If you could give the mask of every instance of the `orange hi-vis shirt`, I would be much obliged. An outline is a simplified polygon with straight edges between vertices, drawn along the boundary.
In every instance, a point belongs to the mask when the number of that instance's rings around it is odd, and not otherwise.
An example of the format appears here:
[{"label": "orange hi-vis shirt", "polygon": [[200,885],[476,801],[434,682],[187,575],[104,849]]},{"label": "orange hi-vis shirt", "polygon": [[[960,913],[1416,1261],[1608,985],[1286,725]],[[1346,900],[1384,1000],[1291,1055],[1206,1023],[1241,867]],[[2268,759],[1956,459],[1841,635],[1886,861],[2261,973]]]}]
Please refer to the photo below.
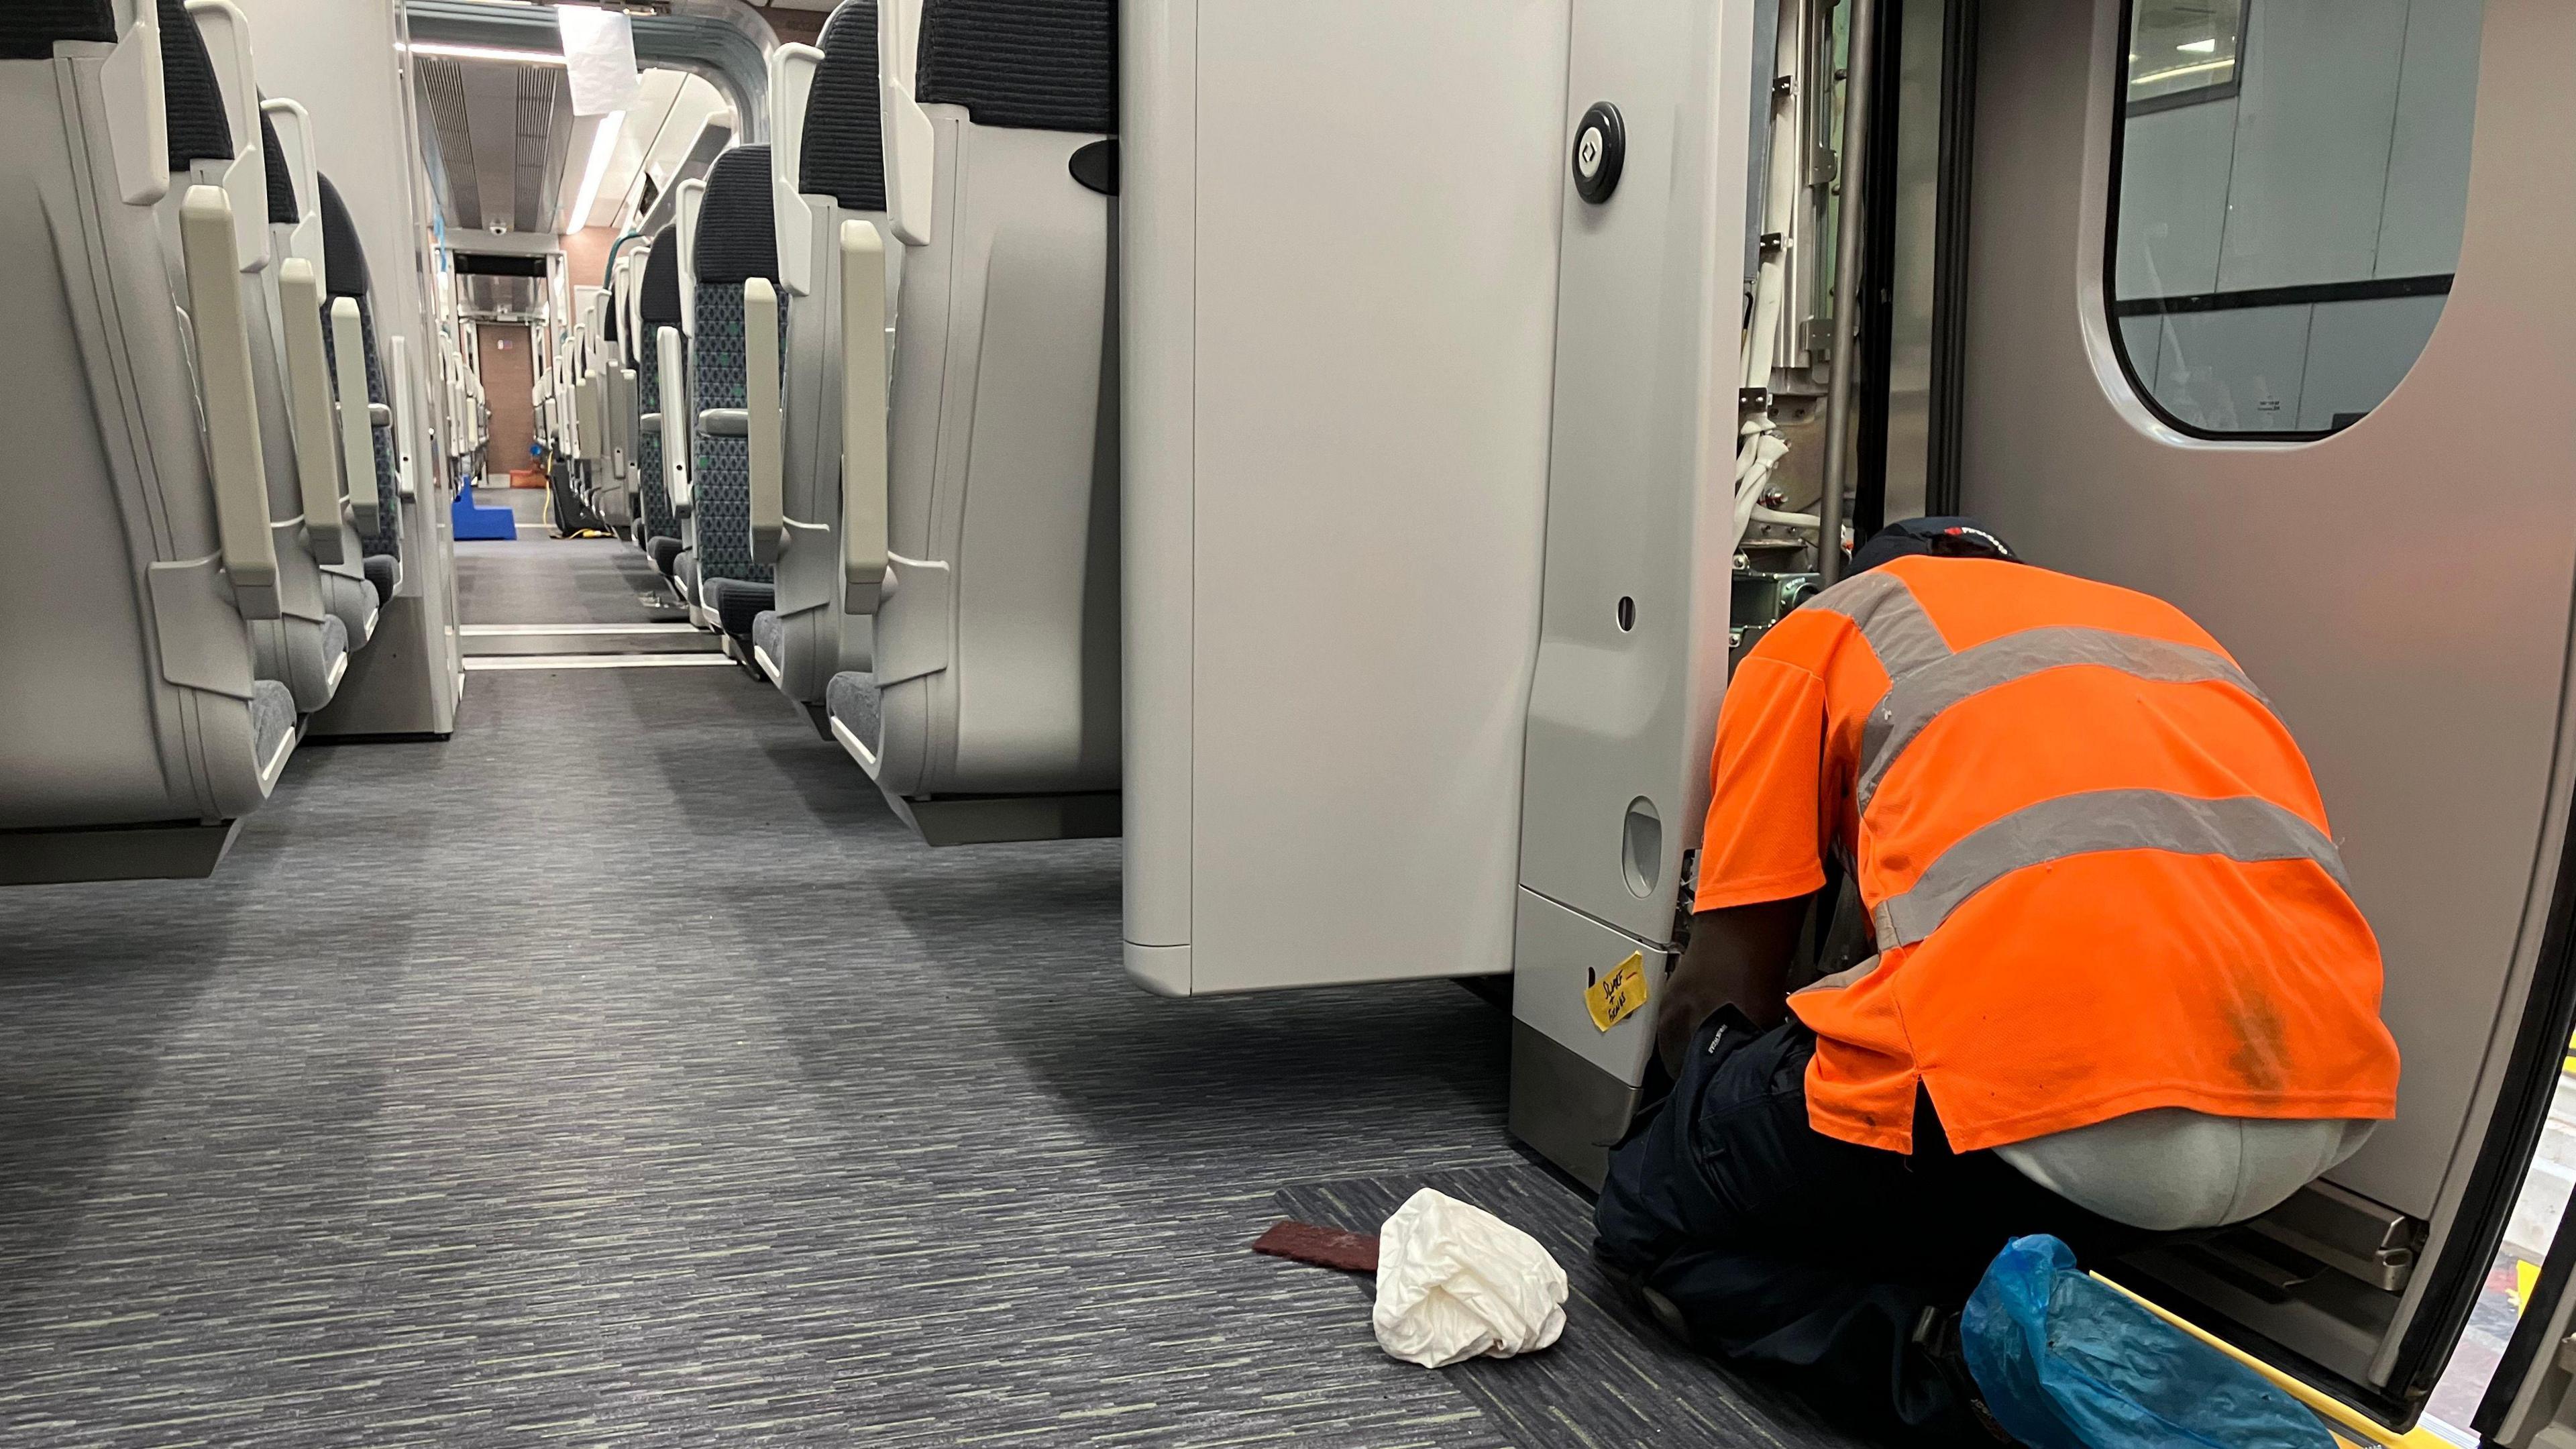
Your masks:
[{"label": "orange hi-vis shirt", "polygon": [[1785,899],[1820,889],[1828,850],[1846,851],[1878,955],[1792,995],[1790,1006],[1819,1039],[1805,1084],[1813,1128],[1856,1144],[1909,1152],[1918,1080],[1957,1151],[1994,1147],[2162,1106],[2248,1118],[2384,1119],[2394,1114],[2399,1054],[2377,1013],[2383,976],[2376,940],[2350,896],[2311,770],[2290,735],[2224,649],[2180,611],[2152,597],[2014,562],[1909,556],[1834,586],[1780,621],[1742,660],[1724,697],[1695,906],[1700,911]]}]

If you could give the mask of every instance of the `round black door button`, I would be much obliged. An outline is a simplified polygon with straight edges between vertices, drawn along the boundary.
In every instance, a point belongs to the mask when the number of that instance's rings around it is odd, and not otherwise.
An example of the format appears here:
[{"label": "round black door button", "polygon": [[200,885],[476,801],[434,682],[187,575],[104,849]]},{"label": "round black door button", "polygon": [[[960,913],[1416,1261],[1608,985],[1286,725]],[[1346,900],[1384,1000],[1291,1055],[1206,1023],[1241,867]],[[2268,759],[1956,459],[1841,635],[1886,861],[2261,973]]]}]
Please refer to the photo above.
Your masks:
[{"label": "round black door button", "polygon": [[1624,159],[1624,129],[1618,109],[1610,102],[1599,102],[1587,109],[1577,126],[1572,161],[1575,188],[1583,200],[1596,205],[1605,202],[1615,190],[1620,178]]}]

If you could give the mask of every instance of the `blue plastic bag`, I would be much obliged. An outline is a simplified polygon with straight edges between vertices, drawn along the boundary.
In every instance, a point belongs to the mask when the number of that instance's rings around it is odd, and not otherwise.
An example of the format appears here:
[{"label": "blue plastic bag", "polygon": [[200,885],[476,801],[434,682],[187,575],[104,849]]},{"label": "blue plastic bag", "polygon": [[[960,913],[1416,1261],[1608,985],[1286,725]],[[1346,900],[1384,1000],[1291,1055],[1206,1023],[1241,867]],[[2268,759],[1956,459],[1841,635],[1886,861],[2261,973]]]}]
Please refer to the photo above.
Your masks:
[{"label": "blue plastic bag", "polygon": [[1999,1425],[2031,1449],[2143,1449],[2147,1446],[2209,1446],[2213,1449],[2335,1449],[2335,1441],[2312,1413],[2241,1364],[2160,1319],[2113,1288],[2078,1272],[2072,1250],[2051,1235],[2014,1238],[1990,1265],[1965,1309],[1961,1343],[1970,1373]]}]

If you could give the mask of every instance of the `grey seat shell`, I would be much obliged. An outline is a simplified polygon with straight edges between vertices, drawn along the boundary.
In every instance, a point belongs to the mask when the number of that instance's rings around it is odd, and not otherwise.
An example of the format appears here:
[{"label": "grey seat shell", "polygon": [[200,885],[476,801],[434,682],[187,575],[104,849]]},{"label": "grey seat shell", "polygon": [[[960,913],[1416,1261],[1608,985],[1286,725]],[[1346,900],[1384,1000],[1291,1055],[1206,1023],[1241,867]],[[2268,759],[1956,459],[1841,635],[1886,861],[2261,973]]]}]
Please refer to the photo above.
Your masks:
[{"label": "grey seat shell", "polygon": [[0,27],[0,211],[0,330],[16,355],[45,362],[13,371],[11,407],[0,410],[0,504],[16,545],[12,619],[0,649],[0,831],[225,821],[250,812],[265,798],[294,740],[293,702],[257,680],[243,606],[226,575],[186,330],[152,201],[129,202],[112,139],[118,127],[136,125],[138,96],[114,88],[103,41],[134,33],[132,0],[17,10]]},{"label": "grey seat shell", "polygon": [[[278,337],[267,224],[249,228],[260,249],[242,258],[244,270],[237,280],[249,336],[249,358],[267,481],[269,526],[277,562],[278,617],[250,623],[257,674],[287,685],[300,712],[312,713],[329,704],[347,667],[351,631],[328,607],[321,571],[307,540]],[[238,165],[256,168],[258,175],[248,190],[265,223],[275,202],[266,173],[267,151],[253,96],[244,77],[227,78],[183,4],[164,4],[161,13],[161,50],[170,116],[172,187],[159,206],[173,290],[185,287],[178,242],[178,210],[190,185],[222,185]]]},{"label": "grey seat shell", "polygon": [[871,683],[878,726],[873,775],[886,794],[918,802],[956,796],[1100,794],[1118,789],[1121,723],[1116,414],[1109,198],[1075,177],[1074,155],[1107,139],[1115,124],[1114,6],[1107,0],[1030,7],[1015,0],[946,0],[923,10],[913,92],[934,140],[929,217],[893,219],[906,241],[892,367],[888,483],[888,589],[876,615],[870,679],[836,683],[830,697],[858,710]]},{"label": "grey seat shell", "polygon": [[[817,43],[822,52],[801,117],[775,115],[774,129],[796,128],[801,136],[789,178],[782,158],[777,179],[799,193],[798,205],[778,207],[782,253],[802,228],[808,275],[788,278],[781,548],[775,566],[777,641],[765,651],[780,691],[801,704],[820,705],[834,673],[867,669],[873,661],[873,618],[846,612],[839,533],[842,511],[842,302],[837,247],[842,224],[855,219],[886,233],[876,0],[844,0],[826,21]],[[902,246],[885,245],[888,303],[898,296]]]}]

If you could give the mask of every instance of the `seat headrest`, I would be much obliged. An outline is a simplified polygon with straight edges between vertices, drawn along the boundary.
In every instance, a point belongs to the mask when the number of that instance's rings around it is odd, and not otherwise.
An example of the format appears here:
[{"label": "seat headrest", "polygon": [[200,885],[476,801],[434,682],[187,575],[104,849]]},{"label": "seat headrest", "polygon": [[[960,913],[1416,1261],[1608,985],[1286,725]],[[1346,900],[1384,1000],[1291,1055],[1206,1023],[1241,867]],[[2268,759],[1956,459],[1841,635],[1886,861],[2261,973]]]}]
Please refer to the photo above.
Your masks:
[{"label": "seat headrest", "polygon": [[331,296],[365,298],[372,290],[365,253],[354,222],[332,180],[325,174],[317,175],[324,246],[324,267]]},{"label": "seat headrest", "polygon": [[262,110],[261,125],[266,183],[268,220],[271,224],[292,226],[301,221],[301,211],[280,139],[267,113]]},{"label": "seat headrest", "polygon": [[693,270],[698,283],[738,284],[758,276],[777,283],[780,276],[776,253],[769,147],[762,145],[733,147],[718,157],[708,175],[696,232]]},{"label": "seat headrest", "polygon": [[61,41],[113,41],[117,39],[111,0],[14,0],[0,16],[0,59],[50,59],[54,43]]},{"label": "seat headrest", "polygon": [[1117,131],[1115,0],[927,0],[920,23],[916,97],[922,104],[945,103],[963,106],[978,125],[1107,134]]},{"label": "seat headrest", "polygon": [[806,112],[798,182],[800,195],[831,195],[846,210],[881,213],[887,209],[881,136],[876,0],[846,0],[834,10],[819,38],[824,57],[816,72]]},{"label": "seat headrest", "polygon": [[680,245],[677,226],[668,226],[655,238],[648,253],[638,301],[639,317],[648,327],[681,326],[683,318],[679,289],[679,261]]},{"label": "seat headrest", "polygon": [[168,167],[173,172],[185,171],[200,161],[234,159],[235,153],[221,89],[204,39],[182,0],[157,0],[168,138]]}]

